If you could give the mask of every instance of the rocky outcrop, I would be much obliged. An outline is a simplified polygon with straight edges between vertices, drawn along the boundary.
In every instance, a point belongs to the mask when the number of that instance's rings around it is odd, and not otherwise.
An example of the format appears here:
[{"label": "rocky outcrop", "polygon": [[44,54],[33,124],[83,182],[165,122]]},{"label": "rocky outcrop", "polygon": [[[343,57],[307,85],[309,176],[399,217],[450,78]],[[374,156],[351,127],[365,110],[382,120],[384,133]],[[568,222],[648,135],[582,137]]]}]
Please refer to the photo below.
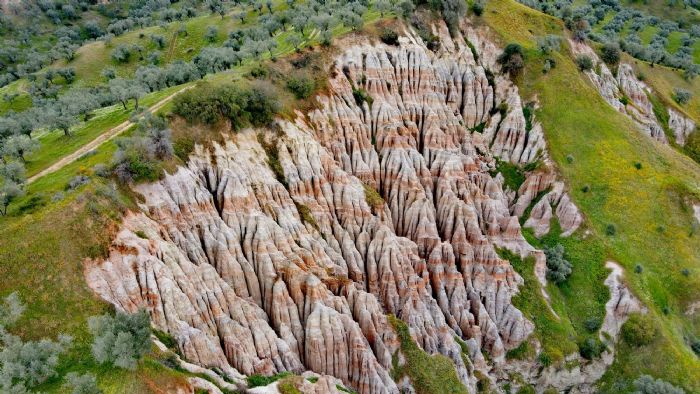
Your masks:
[{"label": "rocky outcrop", "polygon": [[687,140],[687,137],[696,130],[696,126],[695,122],[688,118],[684,116],[672,108],[668,108],[669,119],[668,120],[668,126],[673,133],[674,134],[676,143],[681,146],[684,146]]},{"label": "rocky outcrop", "polygon": [[605,316],[599,332],[599,339],[607,346],[600,358],[592,360],[583,360],[579,354],[571,354],[566,356],[564,365],[550,366],[543,369],[540,365],[519,361],[514,361],[505,366],[507,371],[520,374],[526,381],[538,388],[537,392],[542,392],[547,388],[552,388],[559,392],[566,392],[591,394],[598,392],[595,384],[603,375],[614,360],[616,344],[622,326],[627,320],[630,314],[636,312],[647,313],[646,309],[625,284],[623,278],[624,274],[623,270],[617,263],[610,261],[605,264],[610,272],[604,283],[610,291],[610,298],[605,306]]},{"label": "rocky outcrop", "polygon": [[659,125],[653,110],[652,104],[647,96],[649,89],[645,84],[637,79],[631,65],[622,62],[618,67],[618,72],[617,79],[620,89],[624,96],[629,101],[625,106],[626,113],[641,127],[643,131],[654,139],[666,143],[668,142],[665,134],[663,128]]},{"label": "rocky outcrop", "polygon": [[636,123],[639,128],[647,135],[656,140],[663,143],[668,143],[664,130],[659,124],[648,96],[650,89],[641,81],[635,75],[631,65],[624,63],[619,63],[616,78],[606,64],[600,60],[595,52],[585,43],[569,40],[570,45],[574,54],[588,56],[594,61],[595,67],[585,72],[602,97],[613,107],[620,112],[625,114]]},{"label": "rocky outcrop", "polygon": [[[498,75],[494,86],[461,35],[450,37],[444,25],[435,28],[442,45],[433,53],[409,30],[396,47],[357,39],[336,59],[326,95],[318,97],[318,108],[291,121],[278,120],[273,129],[243,131],[207,149],[197,146],[187,165],[157,182],[134,187],[143,197],[139,211],[127,215],[106,260],[88,262],[85,275],[92,290],[121,309],[132,312],[146,307],[156,328],[172,334],[187,362],[219,370],[243,385],[242,375],[308,371],[333,377],[361,393],[398,393],[399,387],[410,389],[410,382],[391,380],[392,358],[400,355],[398,338],[386,316],[391,313],[406,323],[416,344],[430,354],[441,353],[452,360],[462,384],[475,391],[474,367],[486,373],[493,364],[502,365],[506,351],[516,347],[533,332],[533,324],[510,302],[523,281],[507,261],[499,258],[497,247],[536,257],[539,277],[544,281],[545,256],[525,242],[518,220],[541,192],[548,191],[535,205],[528,220],[539,233],[547,232],[553,211],[566,235],[576,230],[582,219],[546,159],[542,170],[531,172],[520,191],[504,191],[502,175],[491,176],[497,159],[519,165],[547,158],[543,133],[535,119],[528,127],[516,85]],[[477,48],[493,48],[481,35],[472,36]],[[466,356],[455,338],[466,342]]]}]

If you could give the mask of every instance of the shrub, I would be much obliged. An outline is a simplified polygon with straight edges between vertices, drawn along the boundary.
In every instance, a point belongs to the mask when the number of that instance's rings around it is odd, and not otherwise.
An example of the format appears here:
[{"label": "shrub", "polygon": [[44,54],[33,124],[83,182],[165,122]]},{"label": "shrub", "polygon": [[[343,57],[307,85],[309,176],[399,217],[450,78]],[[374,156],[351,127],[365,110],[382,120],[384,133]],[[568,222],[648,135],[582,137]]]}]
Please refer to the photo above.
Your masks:
[{"label": "shrub", "polygon": [[559,51],[561,44],[562,39],[561,36],[550,34],[537,38],[537,42],[539,50],[544,54],[548,54],[553,51]]},{"label": "shrub", "polygon": [[131,54],[131,50],[127,45],[121,44],[115,48],[112,52],[111,56],[113,60],[119,63],[125,63],[129,61]]},{"label": "shrub", "polygon": [[606,64],[614,65],[618,63],[620,59],[620,48],[616,43],[608,42],[603,45],[601,52],[601,58]]},{"label": "shrub", "polygon": [[680,88],[674,88],[674,92],[673,97],[674,99],[677,103],[682,105],[687,103],[692,97],[692,93],[684,89]]},{"label": "shrub", "polygon": [[518,75],[524,67],[524,52],[522,47],[519,44],[511,43],[505,47],[503,52],[498,56],[497,61],[501,66],[503,71],[510,74],[512,76]]},{"label": "shrub", "polygon": [[483,14],[484,6],[482,2],[478,0],[476,1],[475,1],[471,4],[470,9],[476,16],[480,16]]},{"label": "shrub", "polygon": [[187,91],[175,97],[173,112],[192,122],[199,122],[211,124],[222,118],[227,118],[231,120],[233,129],[238,130],[248,125],[261,126],[268,124],[272,119],[277,110],[277,105],[269,92],[258,86],[246,89],[242,89],[234,85],[223,85],[215,87],[207,84]]},{"label": "shrub", "polygon": [[616,227],[612,224],[608,224],[605,231],[607,236],[614,236],[616,233]]},{"label": "shrub", "polygon": [[634,381],[635,394],[684,394],[685,392],[680,388],[676,387],[671,384],[660,379],[655,379],[648,375],[642,375]]},{"label": "shrub", "polygon": [[371,96],[363,89],[357,89],[353,88],[353,96],[357,105],[361,107],[364,102],[367,102],[370,107],[372,106],[373,100]]},{"label": "shrub", "polygon": [[601,319],[598,317],[592,317],[590,318],[589,318],[584,321],[584,325],[585,329],[591,333],[595,332],[601,327],[602,323]]},{"label": "shrub", "polygon": [[656,335],[656,328],[653,321],[649,316],[643,315],[640,313],[632,313],[622,327],[621,332],[622,338],[628,343],[634,346],[641,346],[646,345],[652,342]]},{"label": "shrub", "polygon": [[566,156],[566,161],[570,164],[574,162],[574,158],[573,155],[570,154]]},{"label": "shrub", "polygon": [[689,340],[691,349],[696,355],[700,356],[700,340],[694,337]]},{"label": "shrub", "polygon": [[602,342],[596,338],[589,337],[579,344],[579,351],[582,357],[589,360],[599,357],[606,348]]},{"label": "shrub", "polygon": [[642,164],[640,162],[636,162],[634,165],[634,167],[638,170],[640,170],[642,168]]},{"label": "shrub", "polygon": [[88,322],[90,331],[94,337],[92,348],[93,355],[98,363],[110,363],[118,367],[132,370],[136,368],[138,362],[149,350],[151,345],[150,338],[151,332],[149,315],[144,309],[136,313],[130,314],[119,312],[113,317],[109,315],[95,316],[91,317]]},{"label": "shrub", "polygon": [[643,267],[639,264],[637,264],[634,269],[634,272],[638,274],[641,274],[643,271]]},{"label": "shrub", "polygon": [[593,62],[592,60],[589,56],[585,55],[578,55],[576,59],[576,64],[580,71],[587,71],[592,69],[593,67]]},{"label": "shrub", "polygon": [[309,97],[313,94],[316,85],[314,80],[304,75],[296,75],[298,76],[293,76],[288,79],[286,85],[288,89],[292,92],[297,99],[305,99]]},{"label": "shrub", "polygon": [[393,30],[386,28],[381,32],[380,37],[381,41],[388,45],[392,45],[394,46],[398,45],[399,41],[398,42],[399,35]]},{"label": "shrub", "polygon": [[209,26],[205,35],[205,39],[209,42],[215,42],[217,38],[218,34],[218,29],[214,26]]},{"label": "shrub", "polygon": [[99,389],[95,376],[91,374],[86,374],[80,375],[74,372],[66,375],[67,384],[63,387],[72,394],[103,394],[102,390]]},{"label": "shrub", "polygon": [[686,277],[688,277],[690,274],[690,270],[687,268],[685,268],[681,270],[681,274]]},{"label": "shrub", "polygon": [[148,114],[138,122],[137,132],[133,136],[119,139],[115,142],[118,148],[114,155],[112,163],[113,172],[121,182],[126,183],[133,181],[150,181],[157,180],[162,172],[162,161],[171,158],[174,151],[170,131],[162,118]]},{"label": "shrub", "polygon": [[258,79],[262,79],[268,76],[269,74],[269,70],[265,65],[261,64],[257,64],[252,67],[249,73],[251,77]]},{"label": "shrub", "polygon": [[90,182],[90,178],[84,175],[77,175],[70,180],[66,187],[66,190],[71,191],[76,189],[77,188]]},{"label": "shrub", "polygon": [[564,248],[560,243],[553,247],[546,247],[544,251],[546,258],[547,272],[546,274],[547,278],[557,284],[564,282],[570,275],[572,271],[572,266],[570,262],[564,259]]}]

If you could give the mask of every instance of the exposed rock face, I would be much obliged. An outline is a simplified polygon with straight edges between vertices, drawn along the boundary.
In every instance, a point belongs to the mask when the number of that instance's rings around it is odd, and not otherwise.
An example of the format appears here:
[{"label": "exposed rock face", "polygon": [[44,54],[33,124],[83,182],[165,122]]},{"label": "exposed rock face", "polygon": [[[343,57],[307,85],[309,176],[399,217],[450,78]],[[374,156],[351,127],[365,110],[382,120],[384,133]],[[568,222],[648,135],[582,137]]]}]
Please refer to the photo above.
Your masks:
[{"label": "exposed rock face", "polygon": [[667,139],[662,127],[658,123],[651,103],[647,95],[648,87],[642,82],[637,79],[631,66],[625,63],[621,63],[618,67],[618,72],[617,79],[621,92],[632,102],[625,106],[626,113],[635,120],[645,132],[653,138],[661,142],[667,143]]},{"label": "exposed rock face", "polygon": [[[649,88],[635,76],[632,66],[623,62],[618,65],[617,78],[613,76],[606,64],[600,60],[595,52],[587,44],[569,40],[572,50],[576,54],[589,56],[593,59],[596,67],[586,73],[603,98],[614,108],[630,117],[646,135],[662,143],[668,143],[666,136],[654,113],[652,105],[647,95]],[[621,100],[629,100],[626,104]]]},{"label": "exposed rock face", "polygon": [[526,381],[540,388],[553,387],[559,392],[563,392],[592,394],[597,392],[595,384],[603,375],[607,368],[614,362],[615,346],[622,326],[627,320],[630,314],[634,312],[646,313],[646,309],[625,284],[623,278],[623,270],[617,263],[610,261],[606,263],[606,268],[611,270],[604,283],[610,291],[610,297],[605,307],[606,311],[602,326],[599,332],[599,338],[607,347],[600,358],[590,361],[585,361],[577,354],[567,355],[566,362],[573,367],[557,366],[551,366],[542,370],[536,365],[530,363],[514,361],[505,367],[509,370],[520,373]]},{"label": "exposed rock face", "polygon": [[696,130],[696,126],[695,122],[676,111],[669,107],[668,111],[669,115],[668,126],[673,132],[677,143],[682,146],[685,145],[688,136]]},{"label": "exposed rock face", "polygon": [[[185,167],[155,183],[135,187],[145,197],[140,210],[127,216],[106,260],[92,262],[86,269],[87,282],[101,296],[127,312],[147,307],[155,326],[174,335],[186,360],[205,367],[216,367],[240,381],[241,375],[312,371],[334,377],[361,393],[397,393],[400,389],[390,376],[393,356],[399,353],[398,339],[386,316],[391,313],[405,322],[418,345],[428,353],[442,353],[454,362],[459,379],[474,392],[476,381],[472,367],[486,371],[489,367],[481,351],[489,351],[491,362],[501,365],[506,351],[516,347],[533,332],[533,325],[510,303],[523,279],[496,252],[496,246],[538,258],[538,276],[544,280],[544,255],[524,241],[518,219],[541,192],[549,190],[532,209],[531,225],[540,233],[547,232],[554,211],[567,235],[574,231],[583,219],[547,163],[542,171],[532,173],[519,191],[504,192],[502,176],[491,177],[496,157],[520,165],[546,156],[542,128],[535,122],[527,129],[516,85],[498,75],[495,88],[461,36],[450,38],[444,25],[436,27],[443,46],[433,54],[410,32],[396,47],[364,42],[350,47],[337,59],[327,95],[318,98],[320,108],[293,121],[277,121],[275,130],[247,130],[208,150],[198,146]],[[274,150],[282,173],[274,173],[268,165],[268,154]],[[455,337],[463,338],[469,350],[467,365]],[[504,101],[510,109],[502,115],[491,110]],[[493,48],[481,36],[476,48]],[[370,201],[373,188],[384,201]],[[484,133],[469,130],[483,123]],[[361,90],[372,102],[359,100]],[[402,379],[400,387],[410,388],[410,383]]]},{"label": "exposed rock face", "polygon": [[[528,207],[535,203],[524,225],[534,230],[536,236],[539,237],[549,232],[551,220],[555,213],[562,230],[561,236],[569,236],[578,228],[583,221],[583,217],[568,195],[564,190],[564,184],[556,179],[555,173],[547,172],[541,172],[537,171],[529,175],[518,191],[518,197],[512,208],[512,213],[520,218]],[[541,198],[535,202],[535,200],[540,194]]]}]

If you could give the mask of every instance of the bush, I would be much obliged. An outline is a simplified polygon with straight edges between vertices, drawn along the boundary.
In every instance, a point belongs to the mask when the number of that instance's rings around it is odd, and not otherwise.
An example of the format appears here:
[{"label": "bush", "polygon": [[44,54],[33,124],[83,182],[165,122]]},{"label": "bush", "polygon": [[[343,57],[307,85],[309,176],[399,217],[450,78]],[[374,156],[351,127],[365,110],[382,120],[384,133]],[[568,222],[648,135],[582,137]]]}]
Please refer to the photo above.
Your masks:
[{"label": "bush", "polygon": [[553,51],[559,51],[561,45],[562,37],[557,35],[549,34],[548,35],[537,38],[537,43],[540,51],[544,54],[548,54]]},{"label": "bush", "polygon": [[112,164],[113,172],[121,182],[126,183],[134,181],[153,181],[159,179],[162,172],[162,161],[171,158],[174,152],[170,131],[162,118],[148,114],[138,122],[137,132],[131,137],[119,139],[115,142],[118,148],[114,155]]},{"label": "bush", "polygon": [[483,14],[484,6],[482,2],[478,0],[476,1],[475,1],[471,4],[470,9],[476,16],[480,16]]},{"label": "bush", "polygon": [[620,59],[620,48],[616,43],[608,42],[604,44],[601,50],[601,58],[606,64],[614,65],[618,63]]},{"label": "bush", "polygon": [[518,75],[524,67],[524,52],[522,47],[518,44],[510,43],[504,49],[501,55],[498,56],[497,61],[501,66],[503,71],[510,74],[512,76]]},{"label": "bush", "polygon": [[394,46],[398,45],[399,41],[398,42],[399,35],[393,30],[386,28],[381,32],[380,37],[381,41],[388,45],[392,45]]},{"label": "bush", "polygon": [[602,323],[601,319],[598,317],[592,317],[590,318],[589,318],[584,321],[584,325],[585,329],[591,333],[595,333],[601,327]]},{"label": "bush", "polygon": [[660,379],[655,379],[648,375],[642,375],[634,381],[634,386],[636,390],[633,394],[684,394],[685,392],[680,388],[676,387],[671,384]]},{"label": "bush", "polygon": [[640,313],[632,313],[622,327],[621,332],[622,338],[628,343],[634,346],[641,346],[646,345],[652,342],[656,335],[656,328],[651,318]]},{"label": "bush", "polygon": [[357,89],[353,88],[353,98],[354,98],[357,105],[361,107],[364,102],[368,102],[366,103],[371,107],[373,100],[371,96],[363,89]]},{"label": "bush", "polygon": [[557,284],[563,283],[570,275],[572,271],[572,266],[570,262],[564,259],[564,247],[560,244],[558,244],[554,247],[546,247],[544,251],[546,258],[547,272],[546,274],[547,278]]},{"label": "bush", "polygon": [[578,55],[576,59],[576,64],[580,71],[587,71],[592,69],[593,67],[593,62],[592,60],[589,56],[585,55]]},{"label": "bush", "polygon": [[76,189],[77,188],[90,182],[90,178],[84,175],[77,175],[70,180],[66,187],[66,190],[71,191]]},{"label": "bush", "polygon": [[277,110],[277,105],[269,92],[257,86],[247,89],[242,89],[234,85],[223,85],[215,87],[207,84],[187,91],[177,96],[174,100],[173,112],[181,116],[190,122],[199,122],[211,124],[222,118],[227,118],[231,120],[233,129],[238,130],[248,125],[261,126],[268,124],[272,119]]},{"label": "bush", "polygon": [[685,104],[690,101],[692,97],[692,93],[684,89],[680,88],[674,88],[674,92],[673,97],[676,102],[681,105]]},{"label": "bush", "polygon": [[607,236],[614,236],[616,233],[616,227],[612,224],[608,224],[605,231]]},{"label": "bush", "polygon": [[93,355],[98,363],[110,363],[118,367],[132,370],[136,368],[138,362],[150,349],[151,344],[150,339],[151,332],[149,315],[144,309],[136,313],[130,314],[119,312],[113,317],[109,315],[96,316],[90,317],[88,322],[90,331],[94,337],[92,348]]},{"label": "bush", "polygon": [[91,374],[86,374],[80,375],[74,372],[66,375],[67,384],[63,387],[72,394],[103,394],[102,390],[99,389],[95,376]]},{"label": "bush", "polygon": [[123,44],[121,44],[114,49],[111,55],[111,56],[113,60],[119,63],[125,63],[129,61],[131,55],[131,51],[129,47]]},{"label": "bush", "polygon": [[293,76],[288,79],[286,85],[288,89],[292,92],[297,99],[305,99],[309,97],[313,94],[316,85],[314,80],[304,75],[299,75],[297,76]]},{"label": "bush", "polygon": [[637,264],[634,269],[634,272],[638,274],[641,274],[643,271],[643,267],[639,264]]},{"label": "bush", "polygon": [[579,344],[579,351],[582,357],[589,360],[599,357],[606,348],[605,345],[596,338],[589,337]]}]

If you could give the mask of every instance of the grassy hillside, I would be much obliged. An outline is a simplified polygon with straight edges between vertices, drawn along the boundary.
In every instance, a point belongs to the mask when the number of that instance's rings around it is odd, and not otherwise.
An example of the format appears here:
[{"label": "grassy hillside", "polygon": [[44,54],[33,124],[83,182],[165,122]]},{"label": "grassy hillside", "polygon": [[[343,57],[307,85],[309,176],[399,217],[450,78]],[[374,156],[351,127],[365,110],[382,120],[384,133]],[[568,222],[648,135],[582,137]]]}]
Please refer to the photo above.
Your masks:
[{"label": "grassy hillside", "polygon": [[[690,332],[699,333],[697,322],[685,315],[686,308],[700,297],[700,235],[695,233],[689,201],[700,196],[700,167],[685,156],[642,135],[629,120],[605,103],[584,75],[577,70],[567,49],[555,54],[556,67],[546,74],[542,72],[544,57],[536,50],[535,37],[549,33],[566,34],[557,20],[510,0],[493,0],[487,3],[484,19],[504,43],[517,42],[526,49],[526,68],[518,83],[525,100],[537,98],[541,107],[536,112],[537,119],[543,123],[550,153],[570,186],[573,198],[586,216],[591,232],[590,239],[599,240],[605,257],[620,262],[626,269],[626,279],[634,291],[649,307],[659,329],[659,337],[651,344],[638,349],[621,348],[622,352],[604,379],[603,387],[613,392],[629,385],[639,374],[647,373],[681,385],[692,392],[700,392],[700,362],[687,345],[684,339]],[[638,264],[643,267],[643,274],[634,274],[634,268]],[[592,297],[592,293],[578,293],[573,296],[580,298]],[[614,225],[615,235],[606,235],[606,228]],[[583,268],[574,262],[574,272]],[[683,269],[689,269],[689,275],[683,275]],[[565,300],[565,307],[575,300]],[[641,163],[641,169],[635,168],[635,163]],[[573,158],[571,163],[566,159],[570,154]],[[584,186],[591,189],[584,193]]]}]

